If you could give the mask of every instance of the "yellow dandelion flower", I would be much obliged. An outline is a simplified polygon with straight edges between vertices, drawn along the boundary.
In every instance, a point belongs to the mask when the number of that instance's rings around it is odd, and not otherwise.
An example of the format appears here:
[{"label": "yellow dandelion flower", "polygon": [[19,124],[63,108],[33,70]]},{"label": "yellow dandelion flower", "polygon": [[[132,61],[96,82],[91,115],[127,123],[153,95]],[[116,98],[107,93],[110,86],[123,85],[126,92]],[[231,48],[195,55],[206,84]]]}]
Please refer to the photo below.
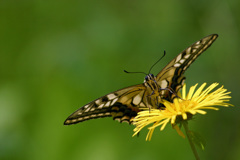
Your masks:
[{"label": "yellow dandelion flower", "polygon": [[172,103],[168,101],[164,100],[162,102],[166,109],[155,109],[147,110],[139,112],[137,116],[133,119],[133,123],[136,127],[134,128],[134,132],[133,136],[139,133],[141,129],[153,123],[152,127],[148,127],[149,131],[147,135],[146,140],[151,140],[152,135],[156,127],[161,126],[160,129],[162,131],[168,123],[171,123],[173,127],[180,135],[184,137],[184,134],[180,130],[177,125],[177,124],[187,120],[191,120],[192,116],[198,113],[201,114],[206,114],[205,108],[206,109],[218,110],[217,106],[223,106],[225,107],[232,106],[231,104],[227,103],[231,97],[229,92],[221,86],[221,87],[213,91],[218,85],[218,83],[214,83],[204,90],[206,83],[203,83],[196,91],[197,84],[191,87],[187,95],[186,94],[186,85],[183,86],[182,91],[182,96],[179,98],[175,98]]}]

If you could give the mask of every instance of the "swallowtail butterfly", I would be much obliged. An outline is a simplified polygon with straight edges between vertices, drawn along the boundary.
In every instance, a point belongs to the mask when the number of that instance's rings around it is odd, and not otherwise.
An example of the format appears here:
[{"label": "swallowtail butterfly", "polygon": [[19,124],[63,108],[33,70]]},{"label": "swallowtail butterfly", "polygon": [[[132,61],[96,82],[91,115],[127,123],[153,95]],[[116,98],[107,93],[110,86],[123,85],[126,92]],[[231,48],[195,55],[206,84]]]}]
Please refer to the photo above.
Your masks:
[{"label": "swallowtail butterfly", "polygon": [[131,121],[137,114],[140,111],[147,108],[158,108],[162,107],[161,100],[164,99],[171,101],[176,97],[176,93],[182,88],[185,78],[183,74],[188,67],[194,62],[194,60],[214,42],[218,36],[217,34],[212,34],[194,43],[179,54],[171,61],[155,76],[151,74],[146,75],[144,83],[132,86],[122,89],[116,91],[108,94],[97,99],[85,105],[77,110],[72,114],[65,120],[64,124],[67,125],[78,123],[86,120],[104,117],[113,117],[114,120],[118,120],[120,122],[126,122],[131,123]]}]

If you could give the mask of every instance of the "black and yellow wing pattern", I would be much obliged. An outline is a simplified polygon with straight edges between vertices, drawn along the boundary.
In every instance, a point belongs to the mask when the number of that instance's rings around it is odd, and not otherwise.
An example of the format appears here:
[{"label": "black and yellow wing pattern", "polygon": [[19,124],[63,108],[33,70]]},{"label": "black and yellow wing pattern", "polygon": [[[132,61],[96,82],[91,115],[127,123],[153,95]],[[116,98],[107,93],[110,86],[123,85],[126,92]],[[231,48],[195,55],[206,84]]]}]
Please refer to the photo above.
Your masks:
[{"label": "black and yellow wing pattern", "polygon": [[165,99],[171,101],[176,97],[176,93],[182,88],[185,78],[183,75],[185,71],[194,61],[197,57],[209,47],[217,39],[218,35],[216,34],[212,34],[194,43],[190,46],[180,53],[171,61],[158,73],[156,77],[151,74],[147,75],[145,79],[144,83],[128,87],[112,92],[89,103],[78,109],[65,120],[64,124],[67,125],[78,123],[86,120],[104,117],[113,117],[114,120],[118,120],[120,122],[124,122],[131,123],[131,120],[136,116],[138,112],[146,108],[160,108],[161,99]]}]

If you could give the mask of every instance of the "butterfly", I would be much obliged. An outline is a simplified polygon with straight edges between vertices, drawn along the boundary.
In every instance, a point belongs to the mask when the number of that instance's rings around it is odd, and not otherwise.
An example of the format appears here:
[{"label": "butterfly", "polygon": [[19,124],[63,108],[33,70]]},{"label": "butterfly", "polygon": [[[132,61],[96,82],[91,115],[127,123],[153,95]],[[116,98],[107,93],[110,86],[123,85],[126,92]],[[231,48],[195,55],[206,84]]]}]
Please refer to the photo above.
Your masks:
[{"label": "butterfly", "polygon": [[218,35],[216,34],[212,34],[194,43],[190,46],[180,53],[171,61],[155,76],[152,74],[147,74],[144,80],[144,83],[128,87],[112,92],[93,101],[85,105],[77,110],[73,113],[65,120],[64,125],[76,124],[77,123],[92,119],[106,117],[113,117],[114,120],[118,120],[120,122],[126,122],[130,124],[132,123],[132,119],[136,116],[138,112],[143,110],[147,108],[159,108],[164,107],[161,103],[163,99],[170,101],[177,97],[176,93],[181,89],[184,83],[185,78],[183,75],[185,71],[194,61],[197,57],[209,47],[217,39]]}]

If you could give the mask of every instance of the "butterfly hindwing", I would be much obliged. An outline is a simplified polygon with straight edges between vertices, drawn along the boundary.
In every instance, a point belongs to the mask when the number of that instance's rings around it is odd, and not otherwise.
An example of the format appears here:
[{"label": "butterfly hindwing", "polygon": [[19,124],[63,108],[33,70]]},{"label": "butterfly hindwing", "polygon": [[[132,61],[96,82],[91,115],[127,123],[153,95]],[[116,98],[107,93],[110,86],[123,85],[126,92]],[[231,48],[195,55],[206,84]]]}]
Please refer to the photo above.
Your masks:
[{"label": "butterfly hindwing", "polygon": [[67,118],[65,122],[64,123],[65,125],[72,124],[95,118],[107,117],[112,116],[112,118],[121,122],[126,122],[131,123],[130,121],[139,111],[141,107],[144,108],[146,107],[146,101],[141,99],[143,98],[146,90],[146,88],[143,84],[139,84],[139,85],[132,86],[113,92],[93,101],[80,108]]}]

